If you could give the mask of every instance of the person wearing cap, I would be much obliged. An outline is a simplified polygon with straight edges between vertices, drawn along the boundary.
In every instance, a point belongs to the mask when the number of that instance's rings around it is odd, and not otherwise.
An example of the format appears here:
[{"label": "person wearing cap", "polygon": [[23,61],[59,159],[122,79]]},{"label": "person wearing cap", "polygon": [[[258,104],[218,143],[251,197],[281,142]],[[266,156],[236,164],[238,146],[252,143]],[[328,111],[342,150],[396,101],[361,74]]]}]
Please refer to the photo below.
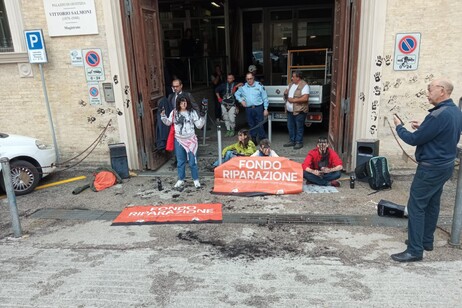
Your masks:
[{"label": "person wearing cap", "polygon": [[301,149],[303,146],[303,137],[306,117],[308,110],[309,88],[308,84],[303,80],[302,71],[297,70],[292,73],[292,81],[287,87],[284,93],[284,97],[286,102],[285,107],[287,114],[287,125],[289,133],[289,142],[283,145],[285,147],[293,147],[293,149]]},{"label": "person wearing cap", "polygon": [[255,76],[251,73],[246,73],[246,83],[235,92],[235,97],[245,108],[248,125],[252,140],[256,145],[257,137],[261,140],[267,138],[267,136],[263,126],[264,122],[264,118],[268,116],[268,110],[269,102],[267,93],[263,85],[259,82],[255,81]]},{"label": "person wearing cap", "polygon": [[310,183],[322,186],[329,186],[340,187],[340,182],[336,180],[340,178],[343,167],[342,161],[338,155],[334,150],[329,148],[328,140],[324,137],[319,137],[316,148],[309,151],[302,165],[303,171],[303,177]]},{"label": "person wearing cap", "polygon": [[222,117],[226,127],[227,131],[225,135],[227,137],[231,137],[235,135],[236,117],[239,111],[235,98],[234,94],[238,88],[244,84],[235,82],[235,78],[232,73],[228,73],[226,82],[219,85],[215,90],[215,94],[218,101],[221,105]]},{"label": "person wearing cap", "polygon": [[256,66],[252,64],[253,65],[249,65],[248,70],[248,72],[253,74],[255,79],[255,81],[257,81],[261,83],[262,83],[262,82],[259,77],[256,76],[257,72],[257,68]]}]

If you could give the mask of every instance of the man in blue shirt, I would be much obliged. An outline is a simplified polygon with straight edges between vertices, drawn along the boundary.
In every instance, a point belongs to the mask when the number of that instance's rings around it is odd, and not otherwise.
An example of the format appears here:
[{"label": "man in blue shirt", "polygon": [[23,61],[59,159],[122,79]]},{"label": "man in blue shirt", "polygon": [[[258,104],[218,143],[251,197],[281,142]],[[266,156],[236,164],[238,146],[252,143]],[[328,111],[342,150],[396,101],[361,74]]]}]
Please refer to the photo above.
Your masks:
[{"label": "man in blue shirt", "polygon": [[249,127],[250,134],[255,144],[256,144],[258,135],[259,140],[266,139],[267,137],[263,125],[264,117],[268,116],[268,110],[269,103],[267,93],[265,89],[261,83],[255,81],[255,76],[251,73],[246,73],[246,83],[236,91],[235,96],[236,98],[246,110],[246,115]]},{"label": "man in blue shirt", "polygon": [[433,80],[428,86],[427,91],[428,101],[434,106],[421,124],[417,121],[411,121],[411,128],[417,130],[412,133],[407,130],[399,118],[395,115],[394,120],[397,133],[402,140],[410,145],[416,146],[415,155],[418,165],[411,187],[407,206],[408,210],[408,235],[407,248],[404,252],[391,255],[392,259],[399,262],[409,262],[422,260],[424,250],[429,251],[433,250],[434,232],[436,228],[440,207],[440,201],[444,184],[453,175],[454,163],[457,153],[457,147],[462,129],[462,112],[450,97],[454,87],[450,81],[442,79]]}]

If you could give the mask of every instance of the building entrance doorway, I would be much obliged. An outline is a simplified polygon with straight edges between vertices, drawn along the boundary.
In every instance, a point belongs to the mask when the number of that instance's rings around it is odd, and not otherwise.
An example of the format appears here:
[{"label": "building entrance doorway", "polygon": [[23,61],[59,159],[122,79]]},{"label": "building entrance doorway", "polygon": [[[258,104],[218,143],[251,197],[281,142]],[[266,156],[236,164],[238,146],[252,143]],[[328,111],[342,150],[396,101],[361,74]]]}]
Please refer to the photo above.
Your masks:
[{"label": "building entrance doorway", "polygon": [[122,19],[125,40],[127,64],[129,72],[130,86],[126,91],[130,93],[131,99],[130,105],[134,109],[137,144],[141,168],[154,170],[160,167],[168,160],[169,156],[163,149],[159,150],[156,147],[156,128],[158,121],[157,115],[158,103],[165,96],[164,77],[162,63],[162,53],[157,0],[119,0],[123,12]]}]

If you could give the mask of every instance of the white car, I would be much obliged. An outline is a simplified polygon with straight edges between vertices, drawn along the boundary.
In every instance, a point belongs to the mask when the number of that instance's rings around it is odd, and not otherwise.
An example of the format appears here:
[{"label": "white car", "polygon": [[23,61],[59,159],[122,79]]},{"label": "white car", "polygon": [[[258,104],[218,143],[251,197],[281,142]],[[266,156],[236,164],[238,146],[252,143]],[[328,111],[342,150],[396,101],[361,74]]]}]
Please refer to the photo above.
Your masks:
[{"label": "white car", "polygon": [[[9,135],[4,133],[0,133],[0,157],[6,157],[9,159],[13,188],[17,196],[27,194],[34,190],[41,179],[54,171],[56,167],[56,154],[53,146],[45,144],[34,138],[17,135]],[[0,163],[0,188],[5,192],[5,187],[3,178],[2,167]]]}]

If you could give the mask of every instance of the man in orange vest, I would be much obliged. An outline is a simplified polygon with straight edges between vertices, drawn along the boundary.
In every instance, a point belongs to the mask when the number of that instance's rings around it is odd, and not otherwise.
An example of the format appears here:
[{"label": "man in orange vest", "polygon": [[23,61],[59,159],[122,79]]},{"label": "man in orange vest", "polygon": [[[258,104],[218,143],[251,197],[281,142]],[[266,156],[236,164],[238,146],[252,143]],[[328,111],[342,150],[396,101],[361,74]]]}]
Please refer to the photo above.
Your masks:
[{"label": "man in orange vest", "polygon": [[286,105],[285,106],[287,114],[287,124],[290,141],[282,146],[286,147],[293,147],[295,150],[303,148],[303,137],[306,117],[308,110],[309,88],[308,84],[303,80],[302,71],[297,70],[292,73],[291,81],[284,93],[284,97],[286,101]]}]

